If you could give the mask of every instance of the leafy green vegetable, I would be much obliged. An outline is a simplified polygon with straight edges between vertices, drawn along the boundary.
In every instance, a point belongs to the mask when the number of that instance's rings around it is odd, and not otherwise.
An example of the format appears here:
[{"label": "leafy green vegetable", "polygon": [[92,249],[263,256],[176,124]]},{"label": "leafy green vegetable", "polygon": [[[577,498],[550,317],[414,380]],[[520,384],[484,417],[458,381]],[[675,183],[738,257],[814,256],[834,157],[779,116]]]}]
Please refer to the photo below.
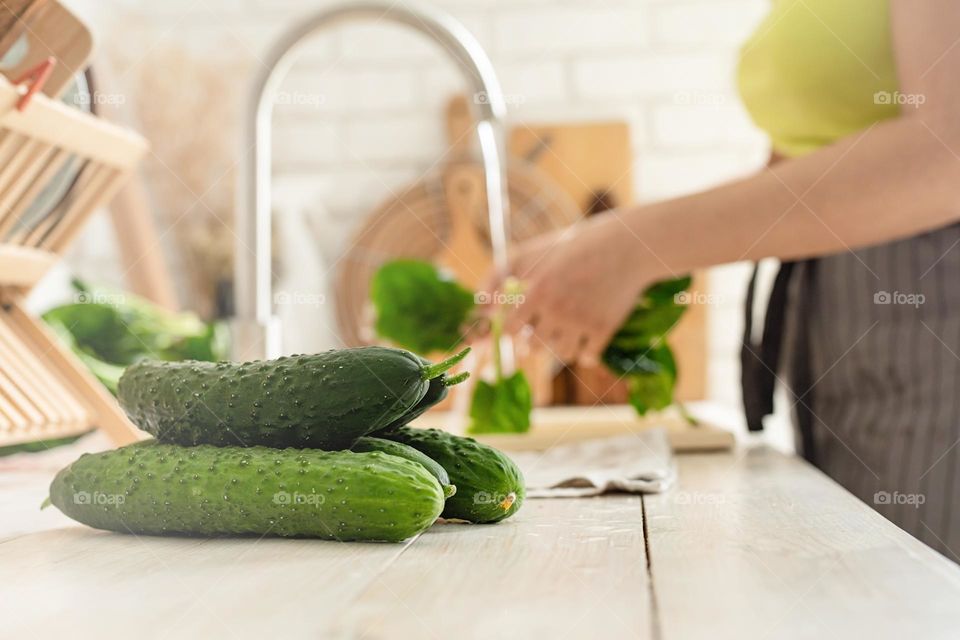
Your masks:
[{"label": "leafy green vegetable", "polygon": [[[470,413],[471,421],[468,431],[475,434],[490,433],[522,433],[529,430],[533,403],[530,385],[523,371],[519,369],[509,376],[504,376],[500,349],[503,330],[504,314],[502,303],[491,314],[491,334],[492,356],[494,368],[494,379],[491,383],[479,379],[472,398]],[[505,292],[504,301],[520,293],[520,282],[509,277],[505,283]]]},{"label": "leafy green vegetable", "polygon": [[673,392],[677,374],[676,366],[671,349],[664,342],[647,351],[640,360],[644,363],[643,369],[636,369],[625,376],[630,404],[637,410],[639,415],[644,415],[647,411],[663,409],[673,403]]},{"label": "leafy green vegetable", "polygon": [[662,338],[675,326],[687,307],[679,303],[679,297],[690,284],[690,277],[660,282],[647,289],[641,296],[636,306],[623,324],[611,340],[610,347],[621,350],[645,350]]},{"label": "leafy green vegetable", "polygon": [[145,358],[173,361],[188,359],[214,361],[225,358],[226,346],[223,331],[215,324],[207,324],[192,314],[170,312],[142,298],[131,294],[103,289],[94,289],[78,281],[74,281],[77,302],[56,307],[43,314],[43,319],[61,339],[111,392],[116,392],[116,385],[126,366]]},{"label": "leafy green vegetable", "polygon": [[690,276],[676,278],[661,281],[652,285],[644,292],[643,297],[659,304],[670,303],[679,303],[681,295],[690,287],[692,280]]},{"label": "leafy green vegetable", "polygon": [[0,447],[0,457],[4,457],[20,453],[36,453],[46,451],[50,449],[71,444],[90,432],[89,431],[79,434],[46,440],[35,441],[22,443]]},{"label": "leafy green vegetable", "polygon": [[83,352],[108,362],[127,364],[131,362],[135,354],[148,350],[149,347],[140,343],[136,335],[124,321],[121,314],[113,306],[103,303],[73,303],[54,308],[44,314],[43,319],[57,330],[60,335],[67,334],[73,338],[74,345],[79,346]]},{"label": "leafy green vegetable", "polygon": [[47,324],[57,335],[61,342],[70,348],[78,358],[100,381],[110,392],[116,395],[119,380],[125,370],[124,366],[111,364],[97,358],[84,349],[80,348],[75,337],[61,320],[55,318],[46,320]]},{"label": "leafy green vegetable", "polygon": [[602,360],[611,371],[624,376],[627,384],[629,400],[640,416],[650,411],[664,409],[672,403],[677,370],[672,351],[666,342],[666,336],[680,319],[686,308],[680,295],[690,286],[691,278],[685,277],[660,282],[648,288],[641,296],[636,307],[614,336],[602,355]]},{"label": "leafy green vegetable", "polygon": [[[451,349],[463,340],[461,329],[474,308],[474,295],[456,282],[444,276],[431,264],[414,260],[400,260],[384,264],[373,279],[372,295],[377,311],[376,333],[408,349],[421,352]],[[640,415],[664,408],[672,403],[677,374],[676,362],[665,338],[686,310],[682,294],[692,284],[689,276],[657,282],[645,290],[632,311],[602,354],[602,361],[614,373],[623,376],[627,383],[630,402]],[[532,405],[529,385],[520,370],[507,378],[502,375],[498,348],[503,312],[495,312],[492,318],[495,376],[493,383],[479,381],[471,405],[471,432],[475,433],[525,430],[529,428],[529,415]]]},{"label": "leafy green vegetable", "polygon": [[374,275],[371,285],[371,298],[376,311],[375,329],[378,335],[414,352],[424,354],[436,351],[450,351],[463,341],[462,326],[475,306],[474,294],[427,262],[405,259],[385,263]]},{"label": "leafy green vegetable", "polygon": [[471,403],[470,412],[471,422],[467,432],[474,434],[485,433],[523,433],[530,429],[530,416],[532,409],[532,393],[528,382],[523,372],[518,370],[514,374],[488,382],[484,380],[478,380]]}]

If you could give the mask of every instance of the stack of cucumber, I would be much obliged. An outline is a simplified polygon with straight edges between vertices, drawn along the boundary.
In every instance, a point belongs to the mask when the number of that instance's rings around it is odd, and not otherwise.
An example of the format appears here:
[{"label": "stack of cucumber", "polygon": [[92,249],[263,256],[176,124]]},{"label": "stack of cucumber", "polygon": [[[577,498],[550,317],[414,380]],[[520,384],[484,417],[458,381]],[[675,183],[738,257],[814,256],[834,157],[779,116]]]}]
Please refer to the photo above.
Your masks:
[{"label": "stack of cucumber", "polygon": [[143,361],[128,368],[119,382],[118,397],[130,420],[156,438],[103,453],[85,455],[55,476],[49,500],[69,517],[95,528],[132,533],[157,534],[292,536],[340,540],[401,541],[423,531],[439,517],[479,523],[497,522],[517,512],[524,498],[523,476],[513,462],[498,450],[442,431],[409,428],[408,423],[447,396],[447,389],[468,376],[447,374],[465,355],[466,351],[434,365],[407,351],[382,347],[363,347],[246,363],[169,362]]}]

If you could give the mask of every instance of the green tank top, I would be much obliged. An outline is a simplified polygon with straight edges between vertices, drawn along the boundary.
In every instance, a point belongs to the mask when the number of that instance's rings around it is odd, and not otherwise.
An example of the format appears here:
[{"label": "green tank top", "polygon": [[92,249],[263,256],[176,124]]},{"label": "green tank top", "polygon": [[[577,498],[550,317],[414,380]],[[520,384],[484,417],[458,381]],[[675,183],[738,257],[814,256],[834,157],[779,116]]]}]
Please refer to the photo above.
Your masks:
[{"label": "green tank top", "polygon": [[890,26],[888,0],[772,0],[772,10],[741,50],[738,77],[739,90],[746,107],[756,124],[770,136],[774,151],[785,156],[797,156],[810,152],[882,120],[897,116],[900,111]]}]

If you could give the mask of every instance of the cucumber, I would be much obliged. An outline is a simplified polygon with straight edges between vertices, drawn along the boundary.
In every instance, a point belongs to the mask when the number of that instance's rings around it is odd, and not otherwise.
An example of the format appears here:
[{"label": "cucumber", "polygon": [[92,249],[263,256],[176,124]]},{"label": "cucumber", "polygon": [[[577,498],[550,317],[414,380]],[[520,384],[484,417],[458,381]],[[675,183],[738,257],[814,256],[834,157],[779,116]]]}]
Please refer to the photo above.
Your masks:
[{"label": "cucumber", "polygon": [[470,375],[464,372],[455,376],[450,377],[445,374],[431,380],[425,394],[421,400],[405,414],[381,430],[386,431],[405,426],[422,415],[447,397],[449,387],[459,383],[466,379]]},{"label": "cucumber", "polygon": [[385,454],[400,457],[420,464],[437,479],[443,490],[447,499],[456,493],[456,486],[451,484],[448,473],[441,465],[418,450],[405,444],[385,439],[367,436],[359,439],[353,446],[352,450],[358,452],[364,452],[379,451]]},{"label": "cucumber", "polygon": [[127,368],[118,385],[118,400],[132,422],[162,442],[190,446],[199,444],[313,448],[333,450],[348,448],[361,436],[391,424],[414,408],[428,391],[430,381],[441,376],[465,356],[467,350],[433,366],[408,351],[376,346],[327,351],[321,354],[284,357],[276,360],[243,363],[173,362],[142,361]]},{"label": "cucumber", "polygon": [[95,528],[139,534],[183,534],[207,536],[247,534],[263,536],[310,537],[348,541],[401,541],[424,530],[437,520],[445,499],[438,481],[419,464],[378,452],[362,453],[311,450],[200,446],[189,448],[149,441],[101,453],[84,455],[58,474],[50,487],[50,501],[70,518]]},{"label": "cucumber", "polygon": [[442,514],[443,518],[464,520],[475,523],[491,523],[500,521],[514,514],[521,506],[525,496],[525,487],[522,473],[512,460],[497,449],[477,442],[473,439],[457,436],[440,430],[403,427],[393,432],[385,433],[382,437],[414,447],[440,464],[448,473],[450,480],[457,488],[456,494],[446,500]]}]

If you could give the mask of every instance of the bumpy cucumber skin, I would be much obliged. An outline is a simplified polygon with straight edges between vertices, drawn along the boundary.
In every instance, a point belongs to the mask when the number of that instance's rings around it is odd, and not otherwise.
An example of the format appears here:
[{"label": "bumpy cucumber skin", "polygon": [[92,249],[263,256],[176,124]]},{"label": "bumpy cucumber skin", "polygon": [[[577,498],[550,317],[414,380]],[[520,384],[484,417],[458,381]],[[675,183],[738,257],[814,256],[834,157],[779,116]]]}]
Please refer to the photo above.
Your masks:
[{"label": "bumpy cucumber skin", "polygon": [[525,486],[522,473],[512,460],[497,449],[477,442],[472,438],[461,437],[435,429],[418,429],[405,427],[382,435],[382,437],[406,444],[420,451],[443,466],[457,490],[455,495],[447,499],[442,514],[443,518],[460,519],[475,523],[494,523],[511,516],[520,508],[525,496]]},{"label": "bumpy cucumber skin", "polygon": [[188,447],[147,442],[82,457],[56,475],[50,489],[50,501],[72,519],[95,528],[135,534],[242,535],[309,537],[347,541],[402,541],[429,527],[441,513],[444,497],[439,483],[420,464],[380,453],[331,452],[312,450],[200,446]]},{"label": "bumpy cucumber skin", "polygon": [[381,438],[368,436],[359,439],[353,446],[352,450],[358,452],[369,452],[378,451],[388,455],[400,457],[422,465],[430,473],[435,477],[443,489],[445,497],[449,498],[456,493],[456,486],[451,484],[447,471],[438,463],[417,449],[401,443]]},{"label": "bumpy cucumber skin", "polygon": [[189,446],[198,444],[314,448],[333,450],[349,448],[358,438],[392,423],[415,407],[428,390],[429,382],[423,379],[421,358],[403,350],[374,346],[327,351],[319,354],[284,357],[276,360],[242,363],[166,362],[146,361],[129,366],[117,386],[119,402],[134,424],[164,442]]}]

